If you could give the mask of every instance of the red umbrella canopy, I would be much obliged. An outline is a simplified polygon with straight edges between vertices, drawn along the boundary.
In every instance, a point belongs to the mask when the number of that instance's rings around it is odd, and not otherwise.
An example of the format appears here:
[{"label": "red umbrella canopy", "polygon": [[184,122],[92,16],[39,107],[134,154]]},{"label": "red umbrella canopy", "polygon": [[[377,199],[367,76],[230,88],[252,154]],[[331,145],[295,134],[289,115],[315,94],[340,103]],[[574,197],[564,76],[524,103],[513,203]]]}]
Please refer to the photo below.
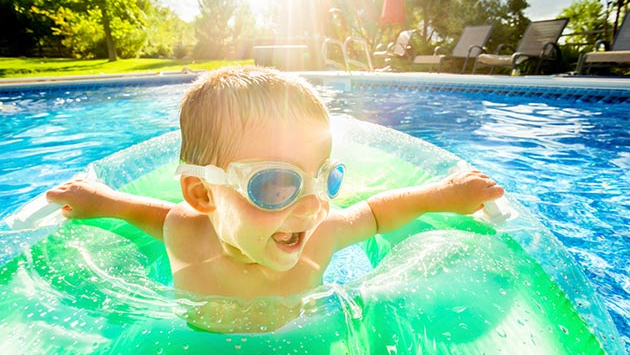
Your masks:
[{"label": "red umbrella canopy", "polygon": [[384,0],[383,6],[380,18],[380,25],[395,24],[403,24],[405,19],[405,7],[404,0]]}]

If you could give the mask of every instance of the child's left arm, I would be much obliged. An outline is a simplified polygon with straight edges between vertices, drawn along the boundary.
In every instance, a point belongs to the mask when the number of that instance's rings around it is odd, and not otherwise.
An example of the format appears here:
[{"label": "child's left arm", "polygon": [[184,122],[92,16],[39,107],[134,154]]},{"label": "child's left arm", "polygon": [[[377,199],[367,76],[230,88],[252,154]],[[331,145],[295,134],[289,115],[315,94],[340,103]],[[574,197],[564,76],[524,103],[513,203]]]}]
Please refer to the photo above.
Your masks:
[{"label": "child's left arm", "polygon": [[431,184],[398,189],[382,192],[371,197],[365,202],[359,203],[337,213],[330,218],[335,226],[334,233],[337,244],[337,249],[362,241],[378,233],[388,233],[401,227],[427,212],[452,212],[462,214],[470,214],[482,208],[483,202],[497,199],[503,195],[504,190],[486,175],[478,171],[465,171],[453,174],[439,182]]},{"label": "child's left arm", "polygon": [[399,228],[425,213],[430,212],[452,212],[462,214],[471,214],[483,208],[483,202],[497,199],[503,195],[504,190],[486,175],[478,171],[466,171],[456,173],[435,184],[420,186],[389,191],[372,196],[367,201],[373,213],[377,227],[377,233],[387,233]]}]

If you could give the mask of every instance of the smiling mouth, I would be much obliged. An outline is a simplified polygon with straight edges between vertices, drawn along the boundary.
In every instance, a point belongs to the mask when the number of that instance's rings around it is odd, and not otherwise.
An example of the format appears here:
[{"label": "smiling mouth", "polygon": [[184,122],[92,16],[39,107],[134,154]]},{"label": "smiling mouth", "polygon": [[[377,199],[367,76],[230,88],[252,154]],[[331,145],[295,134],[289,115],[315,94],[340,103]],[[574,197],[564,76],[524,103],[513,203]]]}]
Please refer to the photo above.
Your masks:
[{"label": "smiling mouth", "polygon": [[272,235],[272,239],[276,242],[277,245],[283,249],[291,252],[296,250],[301,243],[303,239],[304,241],[305,232],[290,233],[282,232],[278,232]]}]

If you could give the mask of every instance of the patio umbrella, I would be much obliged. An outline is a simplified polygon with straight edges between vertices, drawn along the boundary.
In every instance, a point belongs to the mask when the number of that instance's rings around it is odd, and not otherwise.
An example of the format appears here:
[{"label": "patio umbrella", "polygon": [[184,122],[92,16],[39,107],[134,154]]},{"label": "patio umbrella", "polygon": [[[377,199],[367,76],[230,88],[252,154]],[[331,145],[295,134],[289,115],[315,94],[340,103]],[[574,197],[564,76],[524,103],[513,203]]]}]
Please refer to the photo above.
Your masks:
[{"label": "patio umbrella", "polygon": [[383,6],[380,18],[380,24],[383,25],[393,24],[398,24],[403,25],[405,18],[405,7],[404,0],[384,0]]}]

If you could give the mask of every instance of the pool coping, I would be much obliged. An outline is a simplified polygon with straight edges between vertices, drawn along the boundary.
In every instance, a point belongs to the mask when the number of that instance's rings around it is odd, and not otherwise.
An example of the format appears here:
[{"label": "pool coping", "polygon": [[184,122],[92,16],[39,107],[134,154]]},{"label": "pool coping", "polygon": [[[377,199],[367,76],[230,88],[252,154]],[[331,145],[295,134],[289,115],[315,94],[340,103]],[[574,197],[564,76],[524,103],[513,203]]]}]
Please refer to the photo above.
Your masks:
[{"label": "pool coping", "polygon": [[[299,71],[294,73],[308,78],[331,79],[347,79],[365,82],[377,82],[386,79],[398,82],[430,82],[436,84],[456,83],[474,85],[521,86],[546,86],[572,88],[607,89],[624,90],[630,91],[630,77],[607,77],[585,76],[556,75],[550,76],[517,76],[495,75],[480,75],[418,72],[356,72],[334,71]],[[191,70],[186,68],[181,71],[150,72],[86,75],[77,75],[53,77],[40,77],[8,78],[0,79],[0,89],[16,87],[38,87],[66,83],[87,83],[137,81],[156,79],[169,77],[174,78],[184,78],[195,77],[208,70]]]},{"label": "pool coping", "polygon": [[346,79],[356,82],[372,83],[386,80],[398,83],[453,84],[472,85],[505,86],[510,87],[514,86],[537,87],[570,88],[630,91],[630,78],[612,77],[571,76],[567,75],[541,76],[514,76],[498,75],[444,74],[417,72],[394,73],[390,72],[377,72],[373,73],[359,72],[301,72],[302,75],[308,78],[318,78],[332,81]]},{"label": "pool coping", "polygon": [[76,75],[52,77],[38,77],[10,78],[0,79],[0,92],[5,91],[13,91],[21,89],[27,90],[32,89],[67,86],[84,85],[112,84],[129,83],[140,83],[148,81],[153,81],[158,82],[165,81],[180,80],[184,82],[193,80],[202,73],[207,72],[206,70],[191,70],[186,68],[181,71],[146,72],[130,73],[108,74],[84,75]]},{"label": "pool coping", "polygon": [[[290,73],[302,76],[314,84],[326,86],[346,91],[359,91],[375,88],[384,88],[388,90],[422,90],[434,92],[456,92],[486,95],[521,96],[568,100],[575,102],[601,102],[609,104],[630,104],[630,77],[595,77],[562,75],[546,76],[522,76],[454,74],[444,74],[420,72],[355,72],[333,71],[302,71]],[[146,86],[190,83],[208,70],[186,70],[185,71],[88,75],[60,77],[23,78],[13,79],[0,79],[0,93],[6,94],[34,92],[42,94],[49,91],[65,90],[70,91],[105,86]]]}]

